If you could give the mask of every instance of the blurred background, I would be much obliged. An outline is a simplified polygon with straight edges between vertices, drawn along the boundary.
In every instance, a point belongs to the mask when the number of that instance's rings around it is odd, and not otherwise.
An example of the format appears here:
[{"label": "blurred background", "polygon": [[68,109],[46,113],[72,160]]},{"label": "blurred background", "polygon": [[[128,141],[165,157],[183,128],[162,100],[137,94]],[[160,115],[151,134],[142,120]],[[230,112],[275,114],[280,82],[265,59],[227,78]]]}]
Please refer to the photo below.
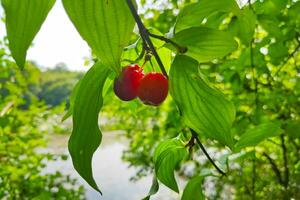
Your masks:
[{"label": "blurred background", "polygon": [[[152,157],[154,149],[160,141],[177,136],[178,132],[182,127],[178,113],[170,96],[163,105],[157,108],[144,106],[137,100],[125,104],[116,98],[111,89],[106,93],[99,121],[103,134],[101,146],[93,156],[93,169],[95,180],[105,195],[101,196],[87,185],[74,169],[67,148],[68,139],[72,130],[72,122],[70,118],[62,122],[63,117],[69,105],[69,97],[76,83],[95,61],[93,54],[74,28],[64,11],[61,1],[57,1],[46,20],[28,52],[28,61],[24,70],[19,70],[11,58],[6,37],[3,10],[0,9],[2,20],[0,24],[0,199],[81,199],[128,200],[141,199],[147,194],[152,182],[153,167]],[[285,144],[280,137],[264,141],[257,150],[255,185],[258,199],[300,199],[300,156],[299,93],[300,89],[299,76],[299,53],[293,51],[299,43],[297,32],[299,28],[299,1],[283,1],[287,3],[278,12],[278,19],[273,21],[266,17],[263,25],[258,27],[254,36],[258,46],[254,49],[255,62],[260,68],[257,73],[260,95],[261,110],[253,110],[253,88],[251,67],[246,57],[249,53],[249,49],[243,46],[232,56],[202,66],[203,73],[207,75],[208,79],[229,96],[237,106],[237,119],[234,126],[234,133],[239,135],[254,121],[266,117],[292,122],[286,127]],[[222,146],[210,141],[204,141],[205,146],[209,146],[208,151],[221,167],[230,170],[227,179],[214,176],[206,177],[203,188],[208,199],[252,199],[250,184],[253,183],[252,162],[254,153],[253,149],[234,154]],[[176,1],[172,0],[140,0],[139,11],[147,27],[155,27],[156,33],[167,33],[175,21],[180,8],[193,1],[189,0]],[[198,150],[194,155],[194,160],[187,160],[178,170],[177,179],[182,189],[187,179],[197,173],[210,174],[211,166],[202,153]],[[289,178],[289,188],[278,181],[273,171],[274,165],[265,154],[270,156],[282,174],[286,167],[283,162],[284,157],[288,156]],[[160,185],[160,191],[152,198],[158,200],[179,200],[178,194]],[[275,83],[268,85],[268,69],[273,74],[275,67],[285,66]],[[164,63],[168,69],[171,61],[171,51],[160,51]],[[223,29],[230,26],[232,15],[220,15],[221,21]],[[126,52],[125,58],[135,58],[138,54]],[[284,38],[278,45],[271,40],[278,37]],[[259,10],[257,14],[268,15],[267,11]],[[239,6],[244,6],[247,1],[238,1]],[[261,1],[262,6],[267,6],[268,1]],[[282,153],[283,144],[286,150],[287,155]],[[287,26],[277,26],[284,22]],[[136,36],[131,41],[135,42]],[[282,35],[278,36],[279,31]],[[160,44],[157,40],[156,45]]]}]

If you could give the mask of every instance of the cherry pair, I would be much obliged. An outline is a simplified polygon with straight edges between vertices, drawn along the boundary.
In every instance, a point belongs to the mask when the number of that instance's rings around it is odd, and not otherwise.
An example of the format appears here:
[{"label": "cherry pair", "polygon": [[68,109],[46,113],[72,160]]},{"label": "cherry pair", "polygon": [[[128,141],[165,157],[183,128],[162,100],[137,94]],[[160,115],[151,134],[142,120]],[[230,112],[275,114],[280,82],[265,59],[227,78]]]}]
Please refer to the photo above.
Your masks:
[{"label": "cherry pair", "polygon": [[145,75],[142,68],[136,64],[134,65],[130,65],[123,68],[121,74],[114,81],[114,92],[121,100],[126,101],[134,100],[137,96],[144,104],[157,106],[161,104],[166,98],[168,93],[168,80],[163,74],[155,72],[151,72]]}]

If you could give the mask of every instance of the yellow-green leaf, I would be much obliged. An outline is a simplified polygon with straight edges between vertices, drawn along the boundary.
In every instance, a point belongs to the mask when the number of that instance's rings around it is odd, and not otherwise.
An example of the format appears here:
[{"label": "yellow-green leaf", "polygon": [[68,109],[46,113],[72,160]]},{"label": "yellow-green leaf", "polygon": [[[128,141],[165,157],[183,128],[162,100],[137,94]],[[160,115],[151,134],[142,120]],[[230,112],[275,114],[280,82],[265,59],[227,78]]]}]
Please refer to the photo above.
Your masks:
[{"label": "yellow-green leaf", "polygon": [[188,48],[187,52],[185,54],[201,62],[207,62],[217,58],[221,58],[232,52],[237,49],[238,45],[230,33],[210,28],[202,27],[191,27],[193,28],[186,29],[175,34],[173,39],[179,44]]},{"label": "yellow-green leaf", "polygon": [[199,2],[190,4],[184,7],[178,15],[175,27],[176,32],[178,32],[184,29],[197,26],[200,26],[203,20],[213,14],[217,12],[221,13],[224,12],[228,13],[233,12],[233,13],[237,13],[241,12],[235,0],[200,0]]},{"label": "yellow-green leaf", "polygon": [[237,151],[243,148],[251,146],[255,146],[264,140],[270,137],[278,136],[282,131],[279,123],[267,122],[269,123],[264,123],[257,126],[248,130],[243,134],[239,140],[235,145],[235,150],[237,150]]},{"label": "yellow-green leaf", "polygon": [[174,175],[174,171],[176,166],[187,154],[187,150],[182,142],[179,138],[174,138],[170,140],[167,140],[159,144],[154,153],[154,158],[153,158],[155,165],[155,170],[157,178],[165,185],[174,191],[178,193],[179,191],[177,183]]},{"label": "yellow-green leaf", "polygon": [[181,55],[177,55],[172,64],[170,72],[170,91],[172,96],[182,113],[185,124],[194,130],[200,135],[204,135],[209,138],[217,140],[230,147],[233,147],[233,139],[231,133],[231,126],[235,118],[235,110],[233,104],[225,98],[225,96],[218,90],[212,87],[203,77],[198,68],[199,65],[197,61],[189,57]]}]

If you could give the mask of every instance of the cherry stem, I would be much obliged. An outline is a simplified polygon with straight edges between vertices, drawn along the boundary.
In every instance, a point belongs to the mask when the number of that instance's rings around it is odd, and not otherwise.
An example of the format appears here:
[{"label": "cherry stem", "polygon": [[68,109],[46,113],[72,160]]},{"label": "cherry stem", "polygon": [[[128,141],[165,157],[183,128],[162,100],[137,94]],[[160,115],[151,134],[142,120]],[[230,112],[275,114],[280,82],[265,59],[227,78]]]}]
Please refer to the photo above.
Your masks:
[{"label": "cherry stem", "polygon": [[[168,78],[168,75],[158,54],[150,38],[150,36],[155,37],[159,39],[162,39],[167,42],[174,45],[174,44],[179,45],[174,42],[166,38],[162,37],[159,36],[159,38],[154,35],[155,34],[150,34],[142,22],[131,0],[126,0],[129,8],[138,26],[140,34],[142,38],[145,45],[148,45],[156,60],[163,74]],[[209,155],[205,148],[199,139],[196,132],[195,131],[191,129],[193,137],[195,138],[198,144],[205,155],[208,159],[213,165],[217,170],[219,173],[226,176],[225,172],[224,172],[217,166]],[[187,50],[186,48],[185,52]]]},{"label": "cherry stem", "polygon": [[172,45],[177,49],[178,53],[186,53],[188,49],[187,48],[187,47],[182,46],[170,39],[163,36],[154,34],[148,31],[149,36],[163,41]]},{"label": "cherry stem", "polygon": [[127,4],[138,26],[140,34],[143,40],[149,47],[149,48],[154,56],[163,74],[168,78],[168,75],[158,54],[149,36],[149,33],[142,22],[142,21],[135,8],[131,0],[127,0]]},{"label": "cherry stem", "polygon": [[197,144],[198,144],[202,151],[205,155],[207,158],[212,164],[216,169],[218,172],[224,176],[226,176],[226,173],[224,172],[217,166],[208,153],[198,137],[197,133],[192,129],[190,129],[192,134],[192,138],[196,140]]}]

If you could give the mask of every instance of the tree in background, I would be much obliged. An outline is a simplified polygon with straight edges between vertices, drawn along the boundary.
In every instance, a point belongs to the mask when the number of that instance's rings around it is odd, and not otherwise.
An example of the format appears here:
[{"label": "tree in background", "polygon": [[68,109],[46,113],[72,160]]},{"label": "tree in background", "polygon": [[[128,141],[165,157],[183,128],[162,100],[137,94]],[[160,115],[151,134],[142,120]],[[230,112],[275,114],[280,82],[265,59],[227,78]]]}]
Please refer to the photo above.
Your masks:
[{"label": "tree in background", "polygon": [[15,64],[10,58],[6,51],[6,48],[3,40],[0,41],[0,161],[1,165],[0,170],[0,199],[48,199],[52,198],[59,199],[83,199],[83,188],[78,186],[77,180],[64,175],[59,172],[51,173],[42,173],[48,162],[59,159],[63,159],[65,157],[48,153],[40,153],[37,148],[42,148],[46,146],[45,136],[47,132],[41,128],[41,127],[52,114],[44,104],[38,101],[38,97],[33,93],[39,86],[39,79],[41,73],[37,67],[29,63],[25,69],[20,71]]}]

